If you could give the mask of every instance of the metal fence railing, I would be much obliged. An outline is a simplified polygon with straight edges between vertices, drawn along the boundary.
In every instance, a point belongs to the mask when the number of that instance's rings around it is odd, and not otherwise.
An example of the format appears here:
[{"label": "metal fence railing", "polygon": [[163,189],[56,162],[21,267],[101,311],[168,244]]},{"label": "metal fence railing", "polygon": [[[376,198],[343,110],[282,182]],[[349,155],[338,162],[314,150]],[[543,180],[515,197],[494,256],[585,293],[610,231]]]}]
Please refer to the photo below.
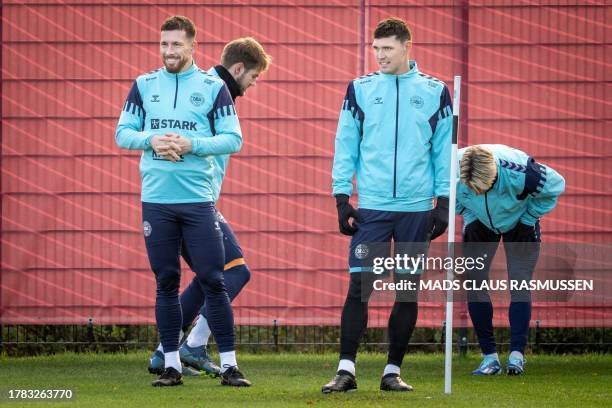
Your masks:
[{"label": "metal fence railing", "polygon": [[[1,327],[0,350],[9,355],[22,355],[45,354],[67,351],[84,352],[120,352],[132,350],[152,350],[158,344],[158,334],[155,326],[145,325],[97,325],[91,320],[88,325],[5,325]],[[235,330],[237,347],[241,350],[251,352],[284,351],[315,352],[337,352],[339,343],[341,329],[337,326],[286,326],[273,324],[268,326],[236,326]],[[555,353],[612,352],[612,328],[541,328],[538,321],[534,321],[530,332],[529,345],[532,352],[539,353]],[[411,340],[410,349],[415,351],[434,352],[443,350],[444,336],[444,327],[442,323],[439,328],[416,328]],[[362,349],[370,351],[385,351],[388,343],[386,329],[372,328],[366,331],[362,343]],[[479,349],[472,328],[459,328],[454,330],[455,350],[461,354]],[[496,329],[496,338],[502,352],[509,346],[509,332],[507,328]]]}]

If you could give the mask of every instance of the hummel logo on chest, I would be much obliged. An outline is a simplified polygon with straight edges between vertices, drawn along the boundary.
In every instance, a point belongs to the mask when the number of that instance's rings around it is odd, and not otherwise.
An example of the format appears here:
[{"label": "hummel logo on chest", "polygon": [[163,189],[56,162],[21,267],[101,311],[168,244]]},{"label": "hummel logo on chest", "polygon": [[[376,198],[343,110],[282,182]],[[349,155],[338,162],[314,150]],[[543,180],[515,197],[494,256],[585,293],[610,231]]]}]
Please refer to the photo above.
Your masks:
[{"label": "hummel logo on chest", "polygon": [[160,102],[159,95],[155,94],[153,96],[152,94],[151,102]]}]

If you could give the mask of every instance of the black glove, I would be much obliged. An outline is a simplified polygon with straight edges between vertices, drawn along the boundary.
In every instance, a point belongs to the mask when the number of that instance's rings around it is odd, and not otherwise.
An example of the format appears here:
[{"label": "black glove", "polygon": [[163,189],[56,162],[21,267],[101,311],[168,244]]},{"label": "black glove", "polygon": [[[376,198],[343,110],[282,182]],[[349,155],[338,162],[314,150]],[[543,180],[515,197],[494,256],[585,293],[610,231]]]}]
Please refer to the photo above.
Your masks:
[{"label": "black glove", "polygon": [[513,238],[514,242],[536,242],[535,231],[535,226],[526,225],[520,221],[514,228],[513,234]]},{"label": "black glove", "polygon": [[351,217],[358,222],[362,222],[362,220],[356,209],[353,208],[349,202],[349,196],[344,194],[339,194],[335,196],[336,200],[336,205],[338,213],[339,230],[342,234],[350,236],[354,235],[357,230],[357,228],[353,226],[348,222]]},{"label": "black glove", "polygon": [[432,212],[432,230],[430,240],[432,241],[434,240],[445,232],[448,226],[448,222],[449,200],[447,197],[438,197],[437,200],[436,206]]}]

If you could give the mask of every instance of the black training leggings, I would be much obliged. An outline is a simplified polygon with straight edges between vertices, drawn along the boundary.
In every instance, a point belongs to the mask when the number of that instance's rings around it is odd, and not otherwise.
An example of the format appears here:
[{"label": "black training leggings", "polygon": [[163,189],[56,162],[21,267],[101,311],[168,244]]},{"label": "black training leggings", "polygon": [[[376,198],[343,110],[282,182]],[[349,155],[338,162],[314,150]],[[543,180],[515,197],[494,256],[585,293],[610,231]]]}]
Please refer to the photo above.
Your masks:
[{"label": "black training leggings", "polygon": [[[355,361],[358,347],[362,336],[367,326],[368,316],[368,302],[373,289],[373,282],[382,277],[369,272],[355,272],[350,274],[350,283],[341,318],[341,345],[340,358]],[[396,298],[390,315],[388,324],[389,342],[390,342],[387,363],[401,366],[411,336],[417,321],[418,307],[416,293],[396,292]],[[394,274],[396,283],[401,279],[412,280],[418,283],[418,276],[405,274]]]}]

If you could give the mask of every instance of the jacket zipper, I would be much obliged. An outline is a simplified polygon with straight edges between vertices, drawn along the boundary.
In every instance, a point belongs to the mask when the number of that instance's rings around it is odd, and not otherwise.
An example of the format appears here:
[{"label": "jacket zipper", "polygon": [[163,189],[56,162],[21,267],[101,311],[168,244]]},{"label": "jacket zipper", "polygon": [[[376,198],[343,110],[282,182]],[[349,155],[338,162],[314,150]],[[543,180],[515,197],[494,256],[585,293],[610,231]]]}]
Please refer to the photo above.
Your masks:
[{"label": "jacket zipper", "polygon": [[174,109],[176,109],[176,105],[178,92],[178,74],[175,74],[176,81],[175,92],[174,105]]},{"label": "jacket zipper", "polygon": [[396,77],[396,103],[395,138],[394,162],[394,173],[393,198],[396,198],[396,191],[397,169],[397,156],[398,134],[399,108],[399,77]]},{"label": "jacket zipper", "polygon": [[485,207],[488,218],[491,226],[494,231],[497,231],[497,233],[501,233],[494,225],[492,219],[489,209],[488,204],[488,192],[486,192],[485,195]]}]

